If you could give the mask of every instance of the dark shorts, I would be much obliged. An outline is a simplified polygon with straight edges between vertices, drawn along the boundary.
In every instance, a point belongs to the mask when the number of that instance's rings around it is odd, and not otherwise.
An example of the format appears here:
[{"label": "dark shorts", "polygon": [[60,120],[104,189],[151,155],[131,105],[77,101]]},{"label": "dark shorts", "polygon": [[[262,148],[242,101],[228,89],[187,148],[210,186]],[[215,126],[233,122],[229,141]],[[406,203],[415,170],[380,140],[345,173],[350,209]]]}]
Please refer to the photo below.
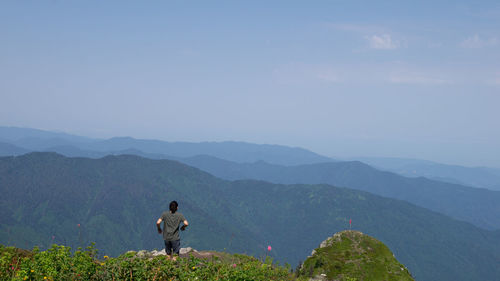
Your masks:
[{"label": "dark shorts", "polygon": [[165,244],[165,250],[167,255],[169,255],[172,253],[172,249],[175,254],[179,254],[180,246],[180,240],[170,241],[164,240]]}]

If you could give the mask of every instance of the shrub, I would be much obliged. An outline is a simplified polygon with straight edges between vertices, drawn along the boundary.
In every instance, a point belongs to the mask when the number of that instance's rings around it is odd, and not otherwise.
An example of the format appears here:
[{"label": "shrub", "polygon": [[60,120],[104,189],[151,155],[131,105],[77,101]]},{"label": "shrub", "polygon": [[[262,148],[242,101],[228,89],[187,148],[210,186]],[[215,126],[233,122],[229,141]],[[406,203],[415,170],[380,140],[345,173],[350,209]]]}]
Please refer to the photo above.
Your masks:
[{"label": "shrub", "polygon": [[5,247],[0,245],[0,280],[140,280],[241,280],[295,280],[294,276],[289,272],[289,268],[282,267],[272,263],[272,259],[266,259],[263,263],[255,258],[243,255],[222,254],[211,259],[200,259],[192,257],[186,258],[179,258],[176,262],[168,260],[163,256],[139,258],[133,253],[124,254],[116,258],[110,258],[106,256],[102,258],[97,258],[97,251],[92,245],[83,250],[79,249],[72,254],[70,247],[55,245],[45,251],[40,251],[36,248],[28,255],[21,255],[17,248]]}]

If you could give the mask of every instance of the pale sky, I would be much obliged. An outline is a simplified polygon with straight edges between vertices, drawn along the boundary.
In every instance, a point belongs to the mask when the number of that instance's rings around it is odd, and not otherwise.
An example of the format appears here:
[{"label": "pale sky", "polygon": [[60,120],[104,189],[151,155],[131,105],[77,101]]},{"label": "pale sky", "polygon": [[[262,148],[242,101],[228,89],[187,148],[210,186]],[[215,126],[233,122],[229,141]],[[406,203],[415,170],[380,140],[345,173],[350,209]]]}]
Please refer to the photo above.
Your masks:
[{"label": "pale sky", "polygon": [[17,126],[59,131],[98,138],[126,136],[174,141],[242,141],[303,147],[324,155],[337,158],[363,156],[408,157],[469,166],[500,166],[500,1],[494,1],[234,1],[150,1],[6,0],[0,2],[0,126]]}]

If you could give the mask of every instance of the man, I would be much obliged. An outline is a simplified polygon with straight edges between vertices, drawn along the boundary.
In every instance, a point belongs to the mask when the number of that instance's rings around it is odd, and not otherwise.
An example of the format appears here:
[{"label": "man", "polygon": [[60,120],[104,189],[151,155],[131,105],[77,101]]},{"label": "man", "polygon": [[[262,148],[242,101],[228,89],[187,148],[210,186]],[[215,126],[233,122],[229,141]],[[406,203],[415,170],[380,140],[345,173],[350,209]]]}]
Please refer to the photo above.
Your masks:
[{"label": "man", "polygon": [[180,212],[177,212],[178,207],[178,203],[176,201],[172,201],[169,205],[169,211],[163,212],[161,216],[157,221],[157,229],[159,234],[162,234],[161,223],[163,220],[163,237],[165,244],[165,249],[167,256],[167,260],[172,258],[175,262],[176,258],[173,254],[179,255],[180,245],[179,226],[182,221],[183,225],[180,229],[184,231],[188,225],[188,222]]}]

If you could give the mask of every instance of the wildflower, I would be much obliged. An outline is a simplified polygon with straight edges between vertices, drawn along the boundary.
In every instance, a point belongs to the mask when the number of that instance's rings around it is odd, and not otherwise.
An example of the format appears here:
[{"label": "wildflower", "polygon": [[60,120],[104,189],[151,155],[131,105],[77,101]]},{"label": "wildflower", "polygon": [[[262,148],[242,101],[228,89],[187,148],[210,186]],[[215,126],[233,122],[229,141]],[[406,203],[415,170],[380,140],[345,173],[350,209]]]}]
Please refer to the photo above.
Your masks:
[{"label": "wildflower", "polygon": [[31,272],[33,273],[34,271],[32,268]]},{"label": "wildflower", "polygon": [[43,279],[46,280],[47,278],[45,275]]},{"label": "wildflower", "polygon": [[105,255],[104,258],[107,259],[110,257]]},{"label": "wildflower", "polygon": [[104,266],[106,264],[104,263],[100,263],[101,266]]},{"label": "wildflower", "polygon": [[272,249],[270,245],[267,247],[268,252],[269,251],[271,251],[271,249]]},{"label": "wildflower", "polygon": [[236,266],[236,264],[232,264],[232,267],[235,268]]},{"label": "wildflower", "polygon": [[197,267],[193,266],[192,269],[195,269]]}]

